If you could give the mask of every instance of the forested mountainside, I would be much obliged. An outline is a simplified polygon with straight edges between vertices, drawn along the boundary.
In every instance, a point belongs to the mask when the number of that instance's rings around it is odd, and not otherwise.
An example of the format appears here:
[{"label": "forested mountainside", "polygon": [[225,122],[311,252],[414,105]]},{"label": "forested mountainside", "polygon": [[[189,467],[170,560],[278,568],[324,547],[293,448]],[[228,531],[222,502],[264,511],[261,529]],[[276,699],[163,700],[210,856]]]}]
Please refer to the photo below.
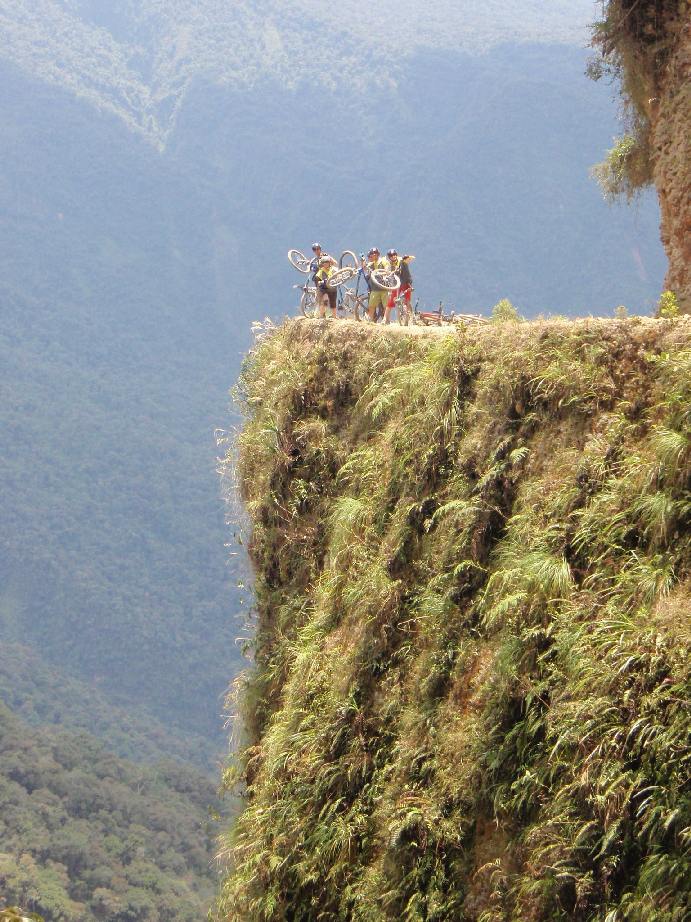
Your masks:
[{"label": "forested mountainside", "polygon": [[142,709],[115,705],[109,693],[71,675],[41,658],[34,648],[25,644],[1,643],[0,648],[0,700],[22,721],[32,726],[52,725],[86,733],[104,741],[111,752],[133,761],[153,763],[173,757],[196,767],[209,777],[216,777],[221,756],[217,739],[208,733],[177,732],[162,720],[155,720]]},{"label": "forested mountainside", "polygon": [[[103,689],[115,705],[134,700],[171,725],[210,734],[218,727],[222,696],[234,656],[232,610],[228,611],[228,572],[224,567],[223,530],[214,475],[213,421],[201,391],[214,392],[213,372],[184,351],[184,325],[133,303],[131,316],[81,302],[70,311],[54,300],[22,297],[0,285],[4,324],[0,340],[0,374],[4,441],[0,482],[4,526],[0,542],[0,626],[2,642],[29,644],[54,667]],[[225,401],[223,389],[217,386],[217,412],[221,415]],[[208,659],[210,630],[220,648]],[[165,384],[160,377],[165,368],[172,378]],[[185,385],[196,377],[194,393]]]},{"label": "forested mountainside", "polygon": [[117,758],[92,737],[45,729],[35,730],[21,723],[0,703],[0,907],[20,904],[24,910],[37,912],[48,922],[186,922],[203,919],[214,892],[216,877],[212,865],[216,801],[214,786],[207,778],[172,760],[147,769]]},{"label": "forested mountainside", "polygon": [[255,663],[240,694],[245,743],[225,779],[243,793],[246,808],[223,846],[230,865],[218,911],[222,920],[447,920],[455,922],[615,922],[681,922],[689,916],[689,663],[691,412],[691,321],[619,320],[505,322],[437,335],[343,323],[294,321],[268,332],[248,358],[239,388],[248,421],[240,437],[239,479],[251,522],[257,608]]},{"label": "forested mountainside", "polygon": [[[535,0],[467,0],[461,5],[444,0],[429,8],[409,0],[383,0],[375,8],[362,0],[344,0],[337,13],[314,0],[218,3],[213,0],[172,0],[163,5],[155,0],[132,2],[101,0],[4,0],[0,15],[0,30],[4,38],[3,57],[52,83],[58,83],[99,108],[113,113],[159,148],[169,139],[191,83],[199,79],[245,89],[267,79],[290,88],[315,80],[329,88],[362,91],[395,78],[405,60],[419,49],[484,51],[498,43],[530,41],[582,43],[592,7],[590,0],[554,0],[547,9]],[[394,33],[404,39],[389,46]]]},{"label": "forested mountainside", "polygon": [[[203,732],[220,743],[222,696],[238,662],[232,569],[225,568],[224,534],[215,471],[213,428],[227,423],[228,386],[248,344],[248,319],[284,312],[293,280],[284,250],[322,236],[333,249],[393,241],[416,252],[416,285],[424,302],[443,298],[461,308],[483,310],[507,293],[527,312],[610,310],[623,301],[633,310],[653,309],[664,270],[652,200],[635,213],[608,209],[586,173],[615,130],[609,93],[583,79],[584,53],[568,44],[497,47],[483,55],[421,50],[400,65],[397,78],[367,95],[304,83],[297,89],[260,81],[251,89],[199,80],[190,82],[163,153],[103,107],[95,107],[65,85],[45,82],[0,44],[3,179],[0,183],[0,383],[3,393],[0,422],[9,436],[3,447],[0,490],[6,527],[0,535],[0,642],[30,644],[51,669],[96,687],[115,704],[170,727],[171,735]],[[311,126],[326,97],[334,130],[315,133]]]}]

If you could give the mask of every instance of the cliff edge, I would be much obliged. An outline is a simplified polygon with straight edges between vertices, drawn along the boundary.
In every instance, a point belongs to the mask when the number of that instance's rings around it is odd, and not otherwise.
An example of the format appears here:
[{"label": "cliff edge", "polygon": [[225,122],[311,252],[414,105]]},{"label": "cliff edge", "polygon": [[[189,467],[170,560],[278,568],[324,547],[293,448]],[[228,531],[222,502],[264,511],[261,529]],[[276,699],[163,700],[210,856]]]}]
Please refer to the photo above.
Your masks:
[{"label": "cliff edge", "polygon": [[689,910],[689,659],[691,321],[630,319],[505,323],[440,335],[397,335],[361,324],[291,321],[264,337],[247,360],[239,391],[248,420],[239,440],[238,476],[249,516],[257,598],[255,660],[238,690],[245,739],[224,780],[242,794],[246,806],[222,847],[230,866],[217,912],[224,920],[454,920],[460,922],[627,920],[681,922]]}]

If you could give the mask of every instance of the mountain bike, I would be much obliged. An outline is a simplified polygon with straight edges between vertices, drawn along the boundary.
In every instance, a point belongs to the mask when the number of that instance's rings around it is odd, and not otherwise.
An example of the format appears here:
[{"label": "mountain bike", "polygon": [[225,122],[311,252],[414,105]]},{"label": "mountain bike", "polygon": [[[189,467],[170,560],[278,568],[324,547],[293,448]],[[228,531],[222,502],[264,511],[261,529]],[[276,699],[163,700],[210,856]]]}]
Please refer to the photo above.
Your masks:
[{"label": "mountain bike", "polygon": [[345,314],[352,314],[355,320],[359,321],[363,319],[367,313],[369,293],[366,291],[360,294],[357,286],[354,288],[347,288],[342,292],[340,307]]},{"label": "mountain bike", "polygon": [[[309,258],[300,251],[295,249],[290,249],[288,252],[288,260],[295,269],[304,274],[309,274],[311,270],[311,266],[313,258]],[[297,288],[301,286],[293,286]]]},{"label": "mountain bike", "polygon": [[349,281],[358,273],[358,269],[351,266],[344,266],[344,267],[334,271],[328,279],[326,283],[328,287],[334,289],[339,287]]},{"label": "mountain bike", "polygon": [[408,326],[414,319],[419,303],[419,297],[416,301],[414,307],[412,304],[412,293],[414,289],[410,288],[409,291],[411,297],[410,301],[406,299],[406,292],[400,292],[394,301],[394,306],[397,311],[397,315],[398,323],[403,326]]},{"label": "mountain bike", "polygon": [[370,282],[374,281],[380,289],[391,291],[400,287],[400,279],[398,275],[390,270],[381,268],[383,269],[372,269],[370,273]]}]

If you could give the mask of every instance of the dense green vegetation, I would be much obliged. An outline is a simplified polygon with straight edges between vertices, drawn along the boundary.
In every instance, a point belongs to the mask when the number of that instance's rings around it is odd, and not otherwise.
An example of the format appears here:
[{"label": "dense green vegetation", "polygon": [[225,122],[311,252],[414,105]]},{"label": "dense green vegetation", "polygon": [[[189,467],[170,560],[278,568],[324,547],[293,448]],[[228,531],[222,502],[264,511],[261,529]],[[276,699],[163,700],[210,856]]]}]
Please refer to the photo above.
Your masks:
[{"label": "dense green vegetation", "polygon": [[212,865],[212,849],[215,826],[212,816],[216,801],[213,785],[206,777],[172,760],[146,769],[116,757],[92,737],[28,728],[0,704],[0,905],[17,905],[40,914],[49,922],[185,922],[203,918],[214,891],[215,874]]},{"label": "dense green vegetation", "polygon": [[[179,355],[162,363],[157,350],[170,347],[178,331],[148,336],[144,320],[114,335],[113,326],[128,322],[121,315],[90,321],[81,308],[69,312],[62,304],[13,296],[0,284],[4,323],[0,339],[0,385],[4,394],[2,420],[7,439],[0,469],[0,499],[5,527],[0,538],[0,640],[32,646],[70,681],[73,677],[97,685],[118,706],[137,700],[143,718],[150,714],[172,725],[220,739],[221,697],[238,656],[235,650],[230,572],[224,568],[224,531],[213,467],[215,444],[204,393],[214,394],[219,417],[225,403],[221,384]],[[174,381],[162,387],[161,371],[167,367]],[[197,373],[199,378],[194,395],[185,385]]]},{"label": "dense green vegetation", "polygon": [[8,907],[0,910],[0,922],[45,922],[44,918],[35,913],[28,913],[19,907]]},{"label": "dense green vegetation", "polygon": [[[240,657],[235,647],[233,572],[226,564],[225,535],[215,467],[214,426],[226,419],[228,376],[233,374],[232,350],[239,341],[209,292],[210,265],[200,259],[192,271],[181,272],[192,191],[166,202],[175,176],[147,147],[147,157],[120,128],[96,119],[83,105],[3,71],[8,94],[0,100],[3,158],[12,181],[0,188],[2,254],[0,258],[0,379],[3,450],[0,462],[0,498],[4,525],[0,538],[0,642],[30,646],[69,684],[77,680],[97,688],[97,697],[136,713],[140,721],[164,723],[170,736],[190,734],[189,749],[198,733],[211,741],[202,758],[223,748],[220,713],[224,691]],[[55,139],[50,149],[40,142],[45,130]]]},{"label": "dense green vegetation", "polygon": [[24,645],[2,643],[0,647],[0,700],[21,720],[33,726],[50,725],[85,732],[104,740],[111,752],[132,760],[152,763],[166,758],[175,757],[196,766],[210,776],[216,777],[220,758],[218,742],[212,737],[187,731],[183,734],[172,732],[169,725],[149,717],[145,720],[140,710],[115,706],[107,693],[94,687],[43,660],[34,649]]},{"label": "dense green vegetation", "polygon": [[239,478],[251,520],[257,601],[256,664],[240,692],[246,742],[225,780],[246,796],[245,811],[226,838],[223,855],[231,862],[217,913],[224,921],[313,920],[501,922],[680,922],[689,917],[691,815],[688,786],[691,751],[688,738],[691,467],[691,324],[683,321],[611,320],[520,322],[503,309],[504,322],[466,333],[414,336],[342,324],[291,322],[267,334],[247,361],[239,392],[248,420],[240,439]]}]

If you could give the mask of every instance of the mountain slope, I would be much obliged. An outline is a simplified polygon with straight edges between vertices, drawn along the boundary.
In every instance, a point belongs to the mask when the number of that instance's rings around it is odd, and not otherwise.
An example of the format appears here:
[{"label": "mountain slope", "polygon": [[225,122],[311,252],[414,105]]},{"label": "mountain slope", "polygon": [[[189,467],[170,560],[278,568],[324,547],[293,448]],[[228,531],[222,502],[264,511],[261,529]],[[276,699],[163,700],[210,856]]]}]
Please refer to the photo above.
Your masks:
[{"label": "mountain slope", "polygon": [[169,723],[154,719],[145,706],[133,707],[129,702],[119,707],[113,703],[112,694],[76,677],[67,666],[61,669],[41,658],[34,647],[4,642],[0,646],[0,699],[19,720],[33,727],[52,726],[88,734],[105,741],[110,751],[126,759],[152,764],[165,759],[175,759],[193,766],[208,776],[217,777],[220,747],[218,739],[209,733],[177,732]]}]

